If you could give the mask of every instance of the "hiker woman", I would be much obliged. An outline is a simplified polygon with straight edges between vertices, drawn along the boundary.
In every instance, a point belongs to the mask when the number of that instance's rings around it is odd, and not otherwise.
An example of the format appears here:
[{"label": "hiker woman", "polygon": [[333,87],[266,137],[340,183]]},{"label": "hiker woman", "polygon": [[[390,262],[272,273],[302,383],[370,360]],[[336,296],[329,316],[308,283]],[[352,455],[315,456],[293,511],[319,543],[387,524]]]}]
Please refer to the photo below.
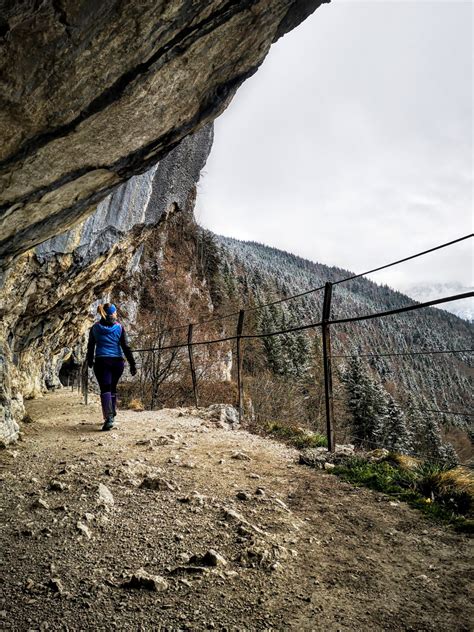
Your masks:
[{"label": "hiker woman", "polygon": [[129,346],[123,326],[117,322],[117,310],[114,304],[107,303],[98,306],[97,312],[101,316],[100,321],[96,323],[90,328],[87,355],[87,363],[90,368],[94,367],[94,372],[100,387],[102,411],[104,420],[102,430],[109,430],[113,427],[113,423],[116,412],[117,384],[124,370],[125,362],[122,354],[122,350],[129,363],[132,376],[136,374],[136,367],[132,352]]}]

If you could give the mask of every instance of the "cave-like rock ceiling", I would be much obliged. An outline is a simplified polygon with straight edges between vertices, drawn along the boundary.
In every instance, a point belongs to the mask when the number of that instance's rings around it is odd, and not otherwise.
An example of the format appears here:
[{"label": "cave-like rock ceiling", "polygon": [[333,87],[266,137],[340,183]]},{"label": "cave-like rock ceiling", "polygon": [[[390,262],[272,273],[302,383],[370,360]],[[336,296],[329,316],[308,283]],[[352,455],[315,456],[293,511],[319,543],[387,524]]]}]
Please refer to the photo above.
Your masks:
[{"label": "cave-like rock ceiling", "polygon": [[0,257],[4,265],[13,257],[71,226],[93,211],[98,202],[122,182],[160,160],[187,135],[200,128],[223,111],[242,82],[258,69],[273,42],[298,24],[327,0],[244,0],[232,1],[82,0],[0,0]]}]

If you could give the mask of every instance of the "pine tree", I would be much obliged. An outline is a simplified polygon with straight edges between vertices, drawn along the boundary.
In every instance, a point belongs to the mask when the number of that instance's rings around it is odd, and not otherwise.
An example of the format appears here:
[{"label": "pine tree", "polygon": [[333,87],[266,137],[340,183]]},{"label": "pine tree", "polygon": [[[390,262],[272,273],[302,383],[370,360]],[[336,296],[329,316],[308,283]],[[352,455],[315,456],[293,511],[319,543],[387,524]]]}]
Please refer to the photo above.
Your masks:
[{"label": "pine tree", "polygon": [[[282,336],[269,336],[262,339],[263,344],[265,351],[269,368],[277,375],[282,375],[284,372],[284,368],[282,360]],[[266,333],[277,330],[277,326],[275,309],[263,309],[260,321],[260,330],[262,333]]]},{"label": "pine tree", "polygon": [[426,422],[425,421],[425,417],[423,413],[420,409],[420,405],[414,395],[410,393],[406,401],[404,408],[407,427],[412,437],[412,447],[414,452],[419,452],[420,445],[424,439]]},{"label": "pine tree", "polygon": [[423,431],[417,447],[420,454],[439,462],[449,467],[456,465],[459,461],[455,451],[452,445],[443,441],[440,424],[436,415],[438,414],[430,411],[429,403],[423,396],[420,400],[420,409],[424,418]]},{"label": "pine tree", "polygon": [[362,364],[359,356],[355,355],[350,358],[348,367],[343,376],[343,380],[348,392],[348,406],[352,416],[354,442],[360,445],[367,443],[370,447],[378,444],[383,436],[387,413],[387,401],[386,394],[382,386],[371,378],[368,372]]},{"label": "pine tree", "polygon": [[408,454],[413,451],[413,437],[407,426],[405,414],[390,394],[387,393],[387,412],[382,442],[386,448],[401,454]]}]

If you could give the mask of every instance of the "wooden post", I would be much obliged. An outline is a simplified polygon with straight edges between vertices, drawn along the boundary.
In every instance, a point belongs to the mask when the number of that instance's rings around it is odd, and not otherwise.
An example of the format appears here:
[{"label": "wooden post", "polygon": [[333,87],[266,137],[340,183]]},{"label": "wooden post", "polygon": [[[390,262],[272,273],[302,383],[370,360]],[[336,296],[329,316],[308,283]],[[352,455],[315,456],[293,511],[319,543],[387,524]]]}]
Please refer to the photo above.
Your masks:
[{"label": "wooden post", "polygon": [[245,314],[244,310],[240,310],[238,319],[237,328],[237,342],[236,346],[237,354],[237,371],[238,393],[238,402],[239,422],[242,422],[244,413],[244,396],[242,374],[242,365],[243,357],[241,347],[241,338],[243,330],[244,318]]},{"label": "wooden post", "polygon": [[192,380],[195,403],[196,408],[198,408],[199,404],[197,386],[196,374],[194,366],[193,355],[192,341],[193,335],[193,325],[194,324],[190,323],[188,329],[188,350],[190,365]]},{"label": "wooden post", "polygon": [[88,389],[89,371],[87,363],[87,361],[84,361],[82,370],[83,380],[82,379],[83,389],[84,403],[87,407],[88,403]]},{"label": "wooden post", "polygon": [[325,285],[322,319],[323,362],[324,370],[325,401],[327,434],[328,449],[331,453],[335,451],[335,440],[333,422],[333,403],[332,380],[331,357],[330,324],[329,326],[332,292],[332,284],[328,281]]},{"label": "wooden post", "polygon": [[155,381],[156,377],[155,356],[155,352],[153,348],[151,351],[151,396],[150,409],[152,410],[154,409],[155,399],[156,386]]}]

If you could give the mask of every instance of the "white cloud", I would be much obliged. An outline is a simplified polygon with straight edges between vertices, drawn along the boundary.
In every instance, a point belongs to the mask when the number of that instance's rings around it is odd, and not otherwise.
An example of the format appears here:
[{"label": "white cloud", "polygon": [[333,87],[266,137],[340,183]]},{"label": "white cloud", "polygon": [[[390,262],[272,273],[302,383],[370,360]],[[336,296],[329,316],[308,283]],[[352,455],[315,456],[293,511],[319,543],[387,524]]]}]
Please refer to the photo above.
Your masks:
[{"label": "white cloud", "polygon": [[[274,46],[260,71],[240,89],[230,107],[216,122],[215,143],[199,191],[197,213],[201,222],[216,232],[235,237],[260,241],[324,263],[341,266],[358,272],[472,232],[472,4],[468,2],[351,2],[324,4],[313,16]],[[403,290],[414,284],[451,283],[472,284],[472,248],[466,243],[373,277]]]}]

